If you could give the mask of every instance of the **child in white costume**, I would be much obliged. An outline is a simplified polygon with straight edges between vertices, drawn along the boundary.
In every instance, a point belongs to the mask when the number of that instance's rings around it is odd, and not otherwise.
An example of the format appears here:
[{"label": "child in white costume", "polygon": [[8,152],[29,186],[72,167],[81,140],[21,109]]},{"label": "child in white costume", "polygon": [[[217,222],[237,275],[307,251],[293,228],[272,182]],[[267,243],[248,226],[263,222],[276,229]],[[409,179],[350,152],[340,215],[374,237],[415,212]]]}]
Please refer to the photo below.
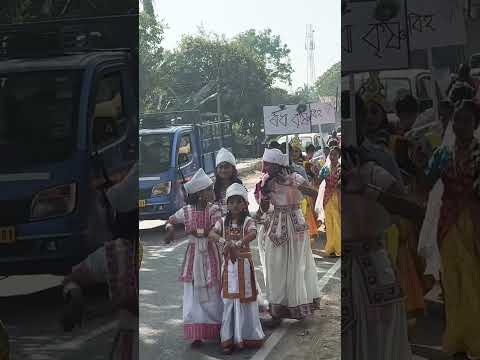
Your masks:
[{"label": "child in white costume", "polygon": [[173,240],[174,234],[174,225],[183,224],[188,235],[189,243],[178,280],[184,283],[183,309],[184,331],[185,338],[191,341],[193,346],[200,346],[203,340],[219,340],[223,306],[220,291],[221,282],[220,273],[221,260],[217,244],[208,240],[207,236],[211,229],[221,217],[220,208],[212,203],[214,198],[211,180],[201,168],[189,182],[184,185],[188,198],[187,205],[170,217],[167,227],[169,241]]},{"label": "child in white costume", "polygon": [[222,295],[224,306],[221,333],[221,342],[225,353],[231,353],[235,347],[242,348],[262,347],[265,336],[260,322],[257,298],[258,292],[255,277],[255,270],[249,243],[256,239],[256,227],[255,222],[248,214],[248,192],[242,184],[232,184],[227,190],[226,196],[228,211],[225,217],[217,222],[210,234],[210,238],[219,242],[224,249],[224,261],[222,277]]}]

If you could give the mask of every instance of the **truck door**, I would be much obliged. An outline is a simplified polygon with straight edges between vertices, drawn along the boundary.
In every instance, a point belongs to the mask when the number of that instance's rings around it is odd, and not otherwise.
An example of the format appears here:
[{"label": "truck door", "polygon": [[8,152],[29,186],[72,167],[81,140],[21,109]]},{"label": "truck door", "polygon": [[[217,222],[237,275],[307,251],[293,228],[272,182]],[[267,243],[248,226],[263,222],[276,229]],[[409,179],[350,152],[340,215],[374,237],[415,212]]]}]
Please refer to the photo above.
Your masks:
[{"label": "truck door", "polygon": [[199,149],[196,148],[196,144],[193,140],[193,132],[185,132],[181,133],[178,141],[176,150],[177,158],[177,169],[181,171],[180,178],[182,178],[182,174],[187,179],[193,176],[200,166],[199,163]]},{"label": "truck door", "polygon": [[[113,67],[101,69],[98,73],[93,84],[93,89],[89,108],[91,112],[90,137],[90,142],[92,151],[97,153],[102,162],[109,177],[115,183],[120,181],[134,160],[135,156],[135,151],[132,137],[128,135],[134,127],[135,116],[132,114],[133,110],[128,101],[128,96],[126,80],[126,68],[118,67]],[[96,176],[101,176],[98,167],[95,171]]]}]

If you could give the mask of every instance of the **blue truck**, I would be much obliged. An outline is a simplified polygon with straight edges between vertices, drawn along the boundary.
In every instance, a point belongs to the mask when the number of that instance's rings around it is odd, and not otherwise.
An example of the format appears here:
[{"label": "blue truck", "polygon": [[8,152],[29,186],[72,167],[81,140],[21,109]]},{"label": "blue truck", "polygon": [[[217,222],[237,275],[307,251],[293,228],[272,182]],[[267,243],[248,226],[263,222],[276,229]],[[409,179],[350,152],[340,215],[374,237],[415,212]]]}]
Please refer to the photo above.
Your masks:
[{"label": "blue truck", "polygon": [[144,114],[140,116],[139,151],[139,169],[140,173],[139,186],[139,214],[140,220],[166,220],[184,205],[185,201],[182,185],[191,178],[198,169],[203,168],[207,174],[213,177],[215,170],[215,158],[218,151],[223,147],[231,150],[233,141],[232,134],[231,121],[226,117],[219,116],[215,113],[201,114],[198,110]]},{"label": "blue truck", "polygon": [[[125,15],[105,18],[73,19],[4,26],[0,26],[0,39],[4,39],[0,51],[0,184],[0,275],[31,274],[64,274],[70,272],[71,267],[102,244],[96,211],[98,204],[98,193],[105,184],[113,184],[121,180],[138,158],[138,95],[136,91],[138,80],[137,42],[138,16]],[[113,27],[119,30],[116,34],[110,34]]]}]

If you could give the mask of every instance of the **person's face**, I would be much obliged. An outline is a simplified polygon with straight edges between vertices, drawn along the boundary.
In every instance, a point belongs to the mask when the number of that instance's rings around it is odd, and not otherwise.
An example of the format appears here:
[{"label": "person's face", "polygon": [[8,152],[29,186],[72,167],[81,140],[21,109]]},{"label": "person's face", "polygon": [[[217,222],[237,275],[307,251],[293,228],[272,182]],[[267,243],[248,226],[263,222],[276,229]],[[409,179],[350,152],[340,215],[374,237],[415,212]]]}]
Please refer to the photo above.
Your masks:
[{"label": "person's face", "polygon": [[232,164],[225,162],[221,162],[217,168],[217,173],[219,177],[223,180],[228,180],[232,178],[234,173],[234,167]]},{"label": "person's face", "polygon": [[372,102],[368,104],[367,110],[366,125],[366,129],[367,133],[370,133],[375,131],[379,129],[385,119],[385,115],[383,111],[379,105],[373,102]]},{"label": "person's face", "polygon": [[266,162],[264,162],[264,172],[270,175],[271,176],[273,176],[279,173],[280,171],[280,166],[277,164]]},{"label": "person's face", "polygon": [[456,137],[461,143],[465,143],[470,141],[473,137],[475,129],[475,118],[474,114],[470,111],[466,110],[463,110],[456,113],[454,117],[453,128],[454,133]]},{"label": "person's face", "polygon": [[292,151],[292,157],[294,160],[298,160],[301,156],[302,154],[301,150],[297,148],[293,148]]},{"label": "person's face", "polygon": [[213,191],[213,186],[210,186],[210,187],[200,192],[199,197],[200,200],[205,202],[208,203],[213,202],[215,198],[214,189]]},{"label": "person's face", "polygon": [[233,196],[229,198],[227,202],[227,206],[228,210],[233,214],[231,215],[238,215],[243,211],[246,209],[246,204],[244,199],[240,196]]},{"label": "person's face", "polygon": [[330,152],[330,160],[332,164],[337,164],[340,156],[339,151],[336,149]]},{"label": "person's face", "polygon": [[314,155],[315,151],[314,150],[310,150],[307,152],[307,156],[308,160],[312,159]]}]

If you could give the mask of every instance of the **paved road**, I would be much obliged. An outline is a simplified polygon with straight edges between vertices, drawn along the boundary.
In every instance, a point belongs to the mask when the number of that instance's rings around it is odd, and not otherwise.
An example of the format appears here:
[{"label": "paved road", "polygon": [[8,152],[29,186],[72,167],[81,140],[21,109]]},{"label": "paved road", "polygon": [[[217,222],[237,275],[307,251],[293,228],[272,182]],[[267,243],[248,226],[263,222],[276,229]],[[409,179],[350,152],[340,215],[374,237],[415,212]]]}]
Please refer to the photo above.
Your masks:
[{"label": "paved road", "polygon": [[[218,344],[206,344],[202,349],[193,351],[183,338],[182,325],[182,302],[183,288],[177,280],[178,274],[187,245],[184,234],[178,234],[176,241],[168,246],[164,244],[164,232],[159,228],[142,231],[141,238],[144,244],[144,260],[140,275],[140,360],[207,359],[288,359],[340,359],[340,261],[336,259],[325,259],[318,257],[316,259],[319,283],[322,289],[322,308],[314,319],[302,322],[288,321],[274,331],[265,329],[268,340],[263,349],[256,351],[246,350],[225,358]],[[263,278],[259,266],[260,262],[255,241],[253,247],[258,281],[264,293]],[[245,183],[248,188],[252,187],[254,178],[249,178]],[[252,210],[256,210],[252,199]],[[149,226],[143,224],[144,229]]]},{"label": "paved road", "polygon": [[[168,246],[162,244],[164,235],[161,231],[151,230],[142,234],[142,240],[144,244],[144,260],[140,275],[140,360],[198,359],[200,355],[206,355],[205,359],[222,358],[218,344],[208,344],[199,352],[189,349],[189,343],[183,340],[182,323],[182,302],[183,288],[177,280],[179,269],[182,263],[187,244],[183,234],[179,236],[175,243]],[[327,342],[326,338],[333,339],[339,336],[339,301],[340,293],[339,264],[336,259],[326,259],[316,258],[319,282],[323,287],[322,295],[323,299],[322,309],[318,318],[312,321],[317,322],[332,319],[332,324],[320,324],[329,328],[330,336],[322,339],[322,334],[310,334],[319,338],[311,341],[316,342],[319,350],[332,345]],[[296,337],[304,336],[302,326],[313,327],[320,325],[315,323],[299,325],[295,322],[287,322],[275,335],[275,340],[281,340],[290,330],[298,333]],[[246,351],[225,358],[232,359],[279,359],[279,357],[269,357],[270,353],[264,353],[261,358],[255,357],[255,351]],[[256,266],[258,280],[264,293],[263,279],[260,267]],[[255,255],[254,261],[256,265],[260,264],[257,248],[254,243],[253,248]],[[299,359],[321,359],[313,356],[297,357]],[[339,351],[339,340],[336,346],[329,355]],[[267,336],[272,337],[272,331],[265,329]],[[334,359],[333,355],[324,359]],[[268,349],[274,351],[276,346]],[[284,336],[277,339],[280,334]]]},{"label": "paved road", "polygon": [[435,301],[427,300],[427,308],[424,315],[417,320],[417,324],[412,333],[411,340],[413,352],[417,356],[416,359],[443,360],[450,360],[451,358],[442,352],[442,336],[445,325],[445,321],[443,305],[441,302]]},{"label": "paved road", "polygon": [[61,309],[61,290],[60,285],[62,278],[50,276],[17,276],[0,280],[0,317],[4,323],[10,336],[11,348],[11,359],[20,360],[85,360],[85,353],[90,353],[89,360],[96,360],[107,359],[114,335],[115,317],[112,309],[104,293],[96,291],[91,294],[87,301],[87,311],[83,327],[71,333],[63,333],[58,321]]}]

